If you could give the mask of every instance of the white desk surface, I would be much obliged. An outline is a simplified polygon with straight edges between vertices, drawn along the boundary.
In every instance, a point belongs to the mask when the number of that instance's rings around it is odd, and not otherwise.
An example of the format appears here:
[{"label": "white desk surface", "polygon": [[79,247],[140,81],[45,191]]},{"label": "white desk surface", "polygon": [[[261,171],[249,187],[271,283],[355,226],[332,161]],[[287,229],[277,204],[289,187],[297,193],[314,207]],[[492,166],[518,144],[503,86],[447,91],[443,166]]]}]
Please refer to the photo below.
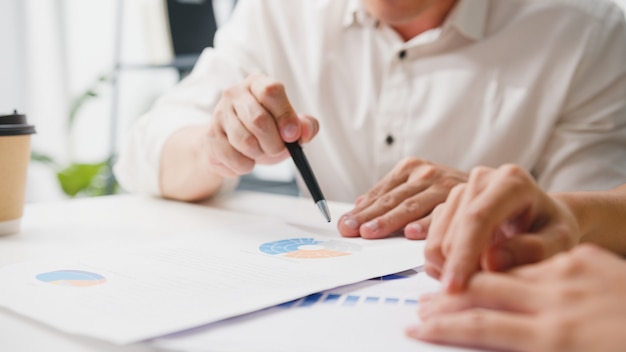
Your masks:
[{"label": "white desk surface", "polygon": [[[324,220],[312,200],[264,193],[246,192],[235,192],[198,204],[191,204],[132,195],[121,195],[43,203],[26,204],[21,233],[0,238],[0,266],[26,260],[54,257],[83,250],[122,243],[142,242],[147,240],[173,236],[177,233],[238,224],[248,216],[272,217],[286,221],[298,221],[305,223]],[[63,333],[50,327],[0,308],[0,350],[13,352],[48,351],[78,352],[93,351],[154,351],[153,347],[143,344],[118,346],[97,340]],[[350,204],[328,202],[334,220],[351,208]],[[138,230],[135,235],[133,228]]]}]

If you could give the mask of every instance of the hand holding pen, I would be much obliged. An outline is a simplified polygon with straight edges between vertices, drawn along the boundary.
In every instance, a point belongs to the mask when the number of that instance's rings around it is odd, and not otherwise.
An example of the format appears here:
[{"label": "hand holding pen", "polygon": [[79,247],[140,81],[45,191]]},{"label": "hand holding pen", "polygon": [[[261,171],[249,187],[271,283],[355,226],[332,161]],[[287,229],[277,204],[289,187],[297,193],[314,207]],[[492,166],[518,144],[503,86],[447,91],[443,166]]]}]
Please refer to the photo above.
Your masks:
[{"label": "hand holding pen", "polygon": [[232,177],[250,173],[256,164],[273,164],[283,160],[289,156],[288,149],[294,156],[294,160],[322,212],[328,221],[326,206],[316,181],[298,143],[308,143],[318,132],[318,121],[312,117],[296,113],[289,101],[283,85],[268,77],[261,75],[251,75],[244,82],[226,89],[214,110],[213,117],[208,132],[208,158],[213,172],[222,177]]}]

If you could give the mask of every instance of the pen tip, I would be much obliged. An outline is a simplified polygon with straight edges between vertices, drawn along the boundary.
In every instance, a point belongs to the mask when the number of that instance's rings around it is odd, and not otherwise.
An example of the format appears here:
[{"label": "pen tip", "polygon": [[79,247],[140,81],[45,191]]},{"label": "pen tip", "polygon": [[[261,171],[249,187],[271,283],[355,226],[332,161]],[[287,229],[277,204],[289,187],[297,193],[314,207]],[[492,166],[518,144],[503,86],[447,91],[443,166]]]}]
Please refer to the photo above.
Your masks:
[{"label": "pen tip", "polygon": [[327,222],[331,222],[331,220],[330,213],[328,209],[327,203],[325,200],[321,200],[317,202],[316,203],[318,207],[318,208],[326,220]]}]

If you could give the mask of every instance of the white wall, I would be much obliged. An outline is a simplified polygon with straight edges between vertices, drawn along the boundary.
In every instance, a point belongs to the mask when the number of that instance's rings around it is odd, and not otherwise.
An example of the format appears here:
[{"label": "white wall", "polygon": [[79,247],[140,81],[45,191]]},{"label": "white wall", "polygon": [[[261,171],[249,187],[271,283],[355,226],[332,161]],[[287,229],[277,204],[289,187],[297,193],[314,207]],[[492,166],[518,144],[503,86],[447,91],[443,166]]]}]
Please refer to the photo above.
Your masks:
[{"label": "white wall", "polygon": [[[99,76],[111,77],[114,70],[117,27],[121,24],[122,33],[121,50],[121,63],[154,64],[167,62],[173,57],[165,15],[165,0],[0,0],[0,114],[16,108],[26,113],[38,131],[32,140],[32,149],[52,156],[64,167],[70,162],[94,162],[103,160],[120,144],[131,124],[150,107],[154,100],[178,81],[175,69],[137,70],[124,70],[120,72],[118,83],[119,101],[118,108],[117,145],[113,146],[111,126],[113,89],[111,83],[96,83]],[[54,170],[37,163],[31,163],[27,192],[27,201],[55,200],[64,197],[57,184]],[[89,88],[94,88],[99,96],[89,100],[79,111],[71,134],[67,128],[68,117],[72,103]],[[223,22],[228,16],[231,0],[214,0],[218,22]],[[122,3],[122,19],[118,17],[118,3]]]},{"label": "white wall", "polygon": [[23,13],[24,5],[22,0],[2,0],[0,3],[0,102],[0,114],[8,113],[16,109],[22,111],[26,108],[24,67],[23,63],[25,58]]}]

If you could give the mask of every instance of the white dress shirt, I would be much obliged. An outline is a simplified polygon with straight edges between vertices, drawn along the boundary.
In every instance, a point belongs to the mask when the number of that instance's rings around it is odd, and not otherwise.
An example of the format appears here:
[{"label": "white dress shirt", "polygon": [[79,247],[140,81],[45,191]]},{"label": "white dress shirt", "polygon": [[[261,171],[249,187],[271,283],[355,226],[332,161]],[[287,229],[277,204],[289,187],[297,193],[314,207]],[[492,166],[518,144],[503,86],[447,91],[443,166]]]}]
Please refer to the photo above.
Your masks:
[{"label": "white dress shirt", "polygon": [[223,89],[242,81],[248,74],[261,72],[282,82],[296,111],[311,114],[320,120],[320,134],[303,148],[327,199],[350,202],[371,188],[403,158],[413,156],[468,171],[476,165],[498,166],[504,163],[517,163],[531,172],[544,189],[552,191],[607,189],[626,182],[626,32],[623,13],[616,5],[604,0],[460,0],[443,25],[404,42],[397,33],[369,16],[360,0],[241,0],[229,22],[218,31],[215,48],[206,48],[191,74],[137,121],[114,169],[119,182],[127,190],[159,195],[159,164],[162,145],[171,134],[182,126],[207,124]]}]

